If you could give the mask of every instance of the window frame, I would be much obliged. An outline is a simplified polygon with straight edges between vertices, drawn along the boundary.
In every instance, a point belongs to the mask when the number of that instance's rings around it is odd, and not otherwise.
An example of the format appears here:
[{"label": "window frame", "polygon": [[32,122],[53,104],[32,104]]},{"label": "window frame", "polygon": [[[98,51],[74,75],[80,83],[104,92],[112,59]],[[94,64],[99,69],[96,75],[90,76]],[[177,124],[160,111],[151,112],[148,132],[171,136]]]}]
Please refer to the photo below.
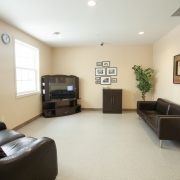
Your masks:
[{"label": "window frame", "polygon": [[[14,72],[15,86],[16,98],[20,98],[22,97],[34,95],[36,94],[40,94],[40,75],[39,70],[40,72],[39,65],[39,60],[40,62],[39,55],[39,50],[38,48],[24,42],[16,38],[14,38]],[[35,64],[35,68],[31,68],[17,67],[16,52],[16,43],[19,43],[28,47],[33,48],[36,52]],[[17,89],[17,68],[24,69],[33,70],[31,69],[35,70],[35,86],[36,86],[35,90],[31,90],[22,92],[18,92]]]}]

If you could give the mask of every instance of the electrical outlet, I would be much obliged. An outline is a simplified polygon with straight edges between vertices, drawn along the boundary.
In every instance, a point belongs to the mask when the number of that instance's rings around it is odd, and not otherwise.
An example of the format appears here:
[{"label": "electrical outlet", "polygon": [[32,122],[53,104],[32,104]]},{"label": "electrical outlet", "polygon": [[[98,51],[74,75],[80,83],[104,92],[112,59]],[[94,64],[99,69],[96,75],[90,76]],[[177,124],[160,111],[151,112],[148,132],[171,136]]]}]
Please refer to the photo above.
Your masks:
[{"label": "electrical outlet", "polygon": [[4,117],[5,116],[1,117],[1,121],[4,122]]}]

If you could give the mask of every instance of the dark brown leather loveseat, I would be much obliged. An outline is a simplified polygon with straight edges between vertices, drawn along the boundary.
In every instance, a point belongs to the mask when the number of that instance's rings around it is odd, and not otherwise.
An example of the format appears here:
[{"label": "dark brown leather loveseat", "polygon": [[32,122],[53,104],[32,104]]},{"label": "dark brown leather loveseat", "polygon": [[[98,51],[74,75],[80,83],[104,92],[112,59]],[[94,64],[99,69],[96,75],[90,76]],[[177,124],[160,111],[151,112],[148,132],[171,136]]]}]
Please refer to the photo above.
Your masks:
[{"label": "dark brown leather loveseat", "polygon": [[53,180],[56,178],[58,171],[56,146],[54,140],[50,139],[51,138],[43,137],[38,139],[31,137],[26,137],[22,134],[16,131],[7,129],[6,126],[3,122],[0,122],[0,179],[3,180]]},{"label": "dark brown leather loveseat", "polygon": [[158,98],[157,101],[137,101],[137,113],[149,126],[154,132],[160,140],[160,147],[162,147],[162,140],[180,140],[180,106],[169,101],[164,99]]}]

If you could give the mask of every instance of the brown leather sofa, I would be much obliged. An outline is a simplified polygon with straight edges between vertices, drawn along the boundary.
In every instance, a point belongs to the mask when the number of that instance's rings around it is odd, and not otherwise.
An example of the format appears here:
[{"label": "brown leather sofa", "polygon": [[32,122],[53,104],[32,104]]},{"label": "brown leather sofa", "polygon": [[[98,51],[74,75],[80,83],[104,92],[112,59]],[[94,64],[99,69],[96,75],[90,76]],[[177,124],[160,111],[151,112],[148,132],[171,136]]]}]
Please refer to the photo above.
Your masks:
[{"label": "brown leather sofa", "polygon": [[160,140],[160,147],[162,147],[162,140],[180,140],[180,105],[174,104],[174,103],[164,99],[158,98],[157,101],[137,101],[137,114],[138,114],[140,118],[142,118],[153,131],[157,136]]},{"label": "brown leather sofa", "polygon": [[51,138],[43,137],[38,139],[31,137],[26,137],[22,134],[16,131],[7,129],[6,126],[3,122],[0,122],[0,179],[3,180],[54,180],[58,173],[57,159],[57,155],[56,146],[54,140],[50,139]]}]

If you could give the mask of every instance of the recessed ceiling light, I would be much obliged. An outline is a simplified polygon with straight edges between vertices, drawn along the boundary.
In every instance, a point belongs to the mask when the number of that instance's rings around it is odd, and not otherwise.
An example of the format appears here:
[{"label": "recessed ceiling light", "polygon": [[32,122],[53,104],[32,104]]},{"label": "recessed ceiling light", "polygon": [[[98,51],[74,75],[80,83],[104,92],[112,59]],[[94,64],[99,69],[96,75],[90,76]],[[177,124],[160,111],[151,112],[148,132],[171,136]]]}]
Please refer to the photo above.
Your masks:
[{"label": "recessed ceiling light", "polygon": [[57,36],[58,38],[62,38],[62,36],[60,32],[54,32],[53,34]]},{"label": "recessed ceiling light", "polygon": [[91,0],[91,1],[88,2],[88,5],[91,6],[95,6],[96,4],[96,2]]},{"label": "recessed ceiling light", "polygon": [[144,34],[144,32],[139,32],[140,35]]}]

